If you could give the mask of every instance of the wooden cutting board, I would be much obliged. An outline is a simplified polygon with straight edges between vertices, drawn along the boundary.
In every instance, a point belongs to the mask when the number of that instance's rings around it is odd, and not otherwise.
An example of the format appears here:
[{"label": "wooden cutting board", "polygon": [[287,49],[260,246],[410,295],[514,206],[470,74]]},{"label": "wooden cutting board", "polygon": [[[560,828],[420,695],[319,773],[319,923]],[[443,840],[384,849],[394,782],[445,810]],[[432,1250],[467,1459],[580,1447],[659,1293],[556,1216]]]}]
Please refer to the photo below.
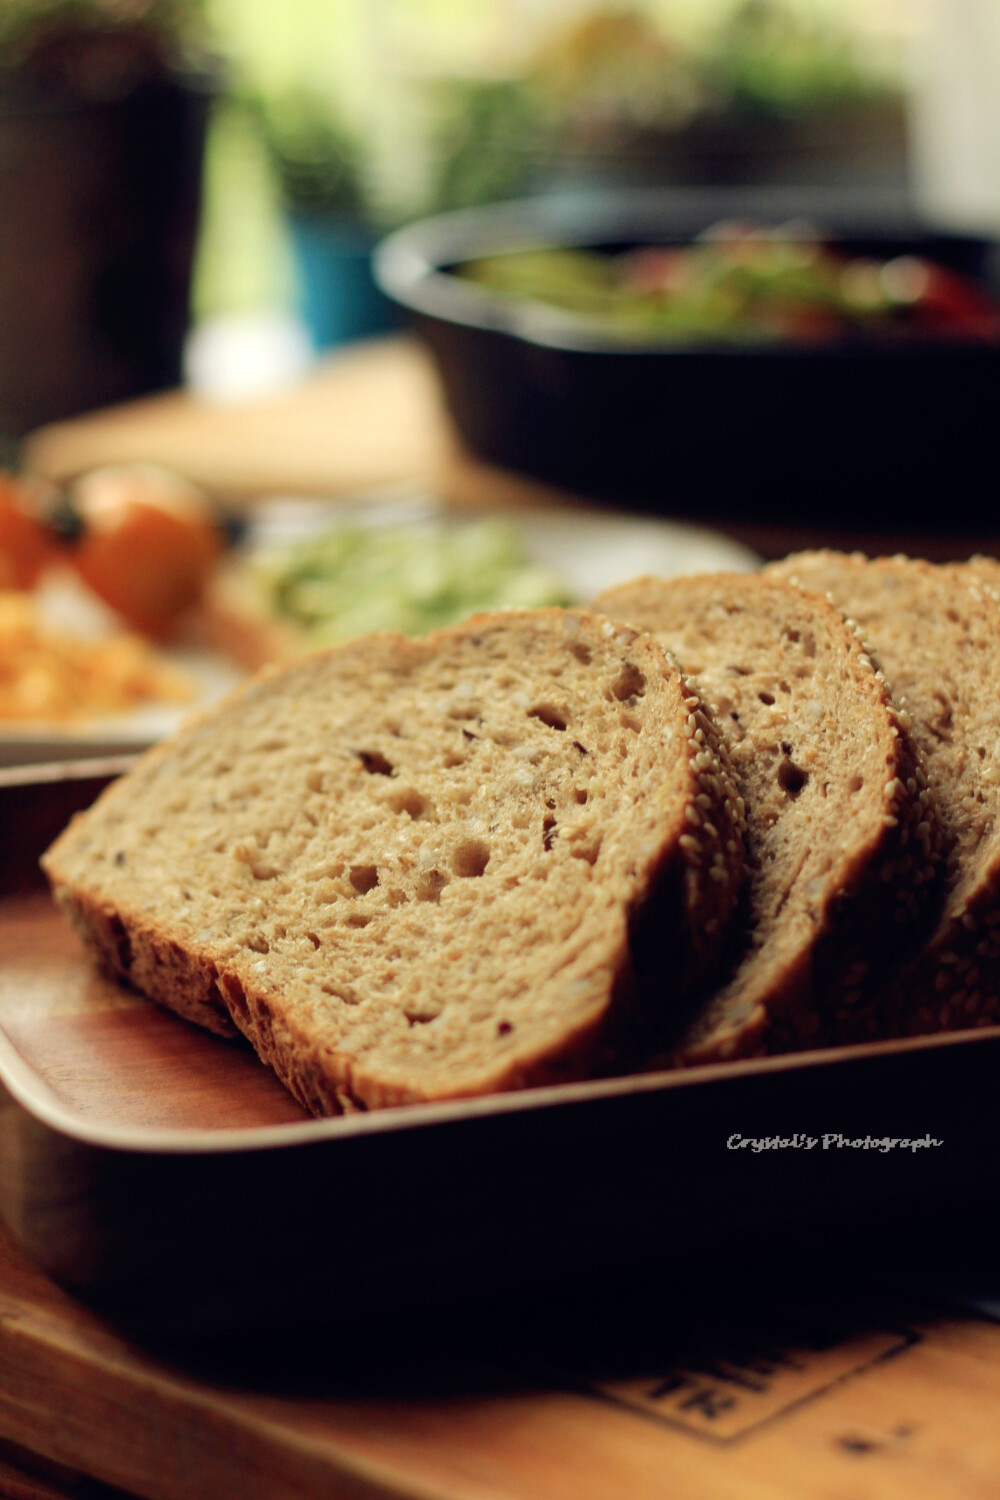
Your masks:
[{"label": "wooden cutting board", "polygon": [[60,482],[103,464],[154,462],[175,470],[222,495],[275,493],[334,494],[405,481],[433,483],[455,446],[429,359],[411,339],[392,338],[353,345],[319,364],[307,378],[290,390],[268,398],[223,404],[206,401],[179,390],[59,423],[36,432],[25,444],[24,466]]},{"label": "wooden cutting board", "polygon": [[1000,1392],[1000,1327],[984,1318],[900,1312],[898,1305],[854,1315],[814,1311],[784,1343],[751,1345],[717,1333],[712,1358],[678,1363],[667,1345],[645,1349],[642,1367],[603,1376],[588,1365],[578,1326],[573,1355],[510,1323],[507,1349],[448,1368],[431,1347],[403,1370],[391,1347],[372,1363],[371,1350],[328,1348],[322,1360],[278,1354],[265,1376],[208,1376],[195,1360],[167,1360],[144,1351],[57,1290],[0,1234],[0,1439],[51,1461],[51,1494],[81,1494],[64,1476],[82,1472],[151,1500],[399,1500],[714,1500],[994,1500],[1000,1479],[996,1410]]}]

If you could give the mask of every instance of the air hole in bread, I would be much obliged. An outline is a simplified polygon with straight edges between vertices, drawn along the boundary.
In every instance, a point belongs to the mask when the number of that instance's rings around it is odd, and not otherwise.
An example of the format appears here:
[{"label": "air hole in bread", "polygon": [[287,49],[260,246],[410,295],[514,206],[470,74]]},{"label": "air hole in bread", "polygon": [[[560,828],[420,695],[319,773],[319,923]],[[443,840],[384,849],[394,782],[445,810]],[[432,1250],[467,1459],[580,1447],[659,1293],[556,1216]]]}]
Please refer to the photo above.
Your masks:
[{"label": "air hole in bread", "polygon": [[856,774],[850,778],[848,785],[848,790],[852,793],[858,793],[863,787],[864,783],[864,779],[860,774]]},{"label": "air hole in bread", "polygon": [[586,804],[588,797],[588,790],[581,788],[575,788],[573,794],[575,802],[581,805]]},{"label": "air hole in bread", "polygon": [[439,902],[442,889],[450,883],[448,877],[436,869],[429,872],[423,877],[420,885],[417,890],[417,899],[434,904]]},{"label": "air hole in bread", "polygon": [[626,710],[621,713],[620,720],[622,727],[627,729],[636,734],[640,733],[641,727],[638,717],[633,713]]},{"label": "air hole in bread", "polygon": [[797,629],[790,627],[784,627],[783,634],[785,638],[792,643],[798,643],[800,640],[800,633]]},{"label": "air hole in bread", "polygon": [[394,766],[384,755],[377,751],[358,751],[358,755],[364,770],[370,774],[389,776],[393,774]]},{"label": "air hole in bread", "polygon": [[458,767],[466,764],[466,757],[462,754],[455,751],[447,751],[444,755],[442,761],[443,767],[448,769]]},{"label": "air hole in bread", "polygon": [[509,1021],[505,1020],[501,1020],[497,1023],[496,1032],[498,1037],[509,1035],[514,1029],[513,1024]]},{"label": "air hole in bread", "polygon": [[365,894],[378,885],[378,871],[376,866],[368,864],[364,865],[360,864],[351,867],[349,877],[351,885],[358,894]]},{"label": "air hole in bread", "polygon": [[570,851],[572,856],[585,861],[592,866],[596,864],[601,850],[601,838],[596,838],[585,844],[578,844],[573,846]]},{"label": "air hole in bread", "polygon": [[589,752],[586,747],[576,740],[572,741],[574,748],[578,750],[582,755],[587,756]]},{"label": "air hole in bread", "polygon": [[566,731],[568,720],[556,707],[546,702],[532,707],[528,712],[528,717],[537,719],[547,726],[557,731]]},{"label": "air hole in bread", "polygon": [[612,692],[619,701],[626,701],[633,698],[642,697],[645,693],[646,679],[643,673],[631,662],[625,662],[620,672],[612,684]]},{"label": "air hole in bread", "polygon": [[475,878],[483,875],[489,862],[491,852],[487,843],[479,839],[465,839],[457,846],[453,854],[452,865],[455,873],[462,878]]},{"label": "air hole in bread", "polygon": [[355,912],[348,916],[346,924],[349,927],[359,929],[367,927],[372,919],[371,914]]},{"label": "air hole in bread", "polygon": [[[461,731],[463,737],[469,741],[477,741],[479,737],[467,728],[463,727]],[[480,718],[479,723],[483,722]]]},{"label": "air hole in bread", "polygon": [[411,787],[402,787],[387,798],[388,804],[395,812],[407,814],[411,819],[416,820],[423,816],[428,809],[425,798],[415,789]]},{"label": "air hole in bread", "polygon": [[581,642],[574,642],[570,647],[570,651],[574,658],[582,664],[587,665],[592,661],[592,653],[589,647],[585,644]]},{"label": "air hole in bread", "polygon": [[312,945],[315,951],[321,947],[321,941],[319,937],[316,933],[310,931],[305,934],[305,936]]},{"label": "air hole in bread", "polygon": [[419,1008],[415,1006],[411,1008],[404,1008],[404,1015],[410,1026],[428,1024],[436,1019],[440,1012],[438,1008]]},{"label": "air hole in bread", "polygon": [[779,786],[791,797],[797,797],[808,781],[808,773],[787,757],[778,766],[777,777]]},{"label": "air hole in bread", "polygon": [[316,770],[311,770],[306,777],[306,786],[311,792],[319,793],[323,791],[324,783],[324,777],[322,771]]},{"label": "air hole in bread", "polygon": [[269,953],[270,949],[270,943],[262,934],[257,933],[249,936],[246,940],[245,946],[253,951],[263,955]]},{"label": "air hole in bread", "polygon": [[746,676],[750,675],[750,669],[736,664],[730,664],[725,668],[729,673],[738,676]]},{"label": "air hole in bread", "polygon": [[773,706],[776,700],[774,696],[767,692],[760,692],[758,695],[759,701],[767,706]]},{"label": "air hole in bread", "polygon": [[557,835],[557,821],[553,813],[547,813],[543,819],[542,829],[543,833],[543,847],[547,853],[551,850],[555,839]]}]

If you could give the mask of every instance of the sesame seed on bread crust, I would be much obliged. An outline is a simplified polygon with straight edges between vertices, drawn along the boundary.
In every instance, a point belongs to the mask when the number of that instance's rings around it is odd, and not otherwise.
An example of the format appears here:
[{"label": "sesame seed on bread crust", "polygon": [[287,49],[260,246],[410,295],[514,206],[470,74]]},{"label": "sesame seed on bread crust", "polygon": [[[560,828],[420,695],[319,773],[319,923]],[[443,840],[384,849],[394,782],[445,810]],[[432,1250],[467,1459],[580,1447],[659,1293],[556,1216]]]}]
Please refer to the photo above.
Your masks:
[{"label": "sesame seed on bread crust", "polygon": [[859,634],[828,601],[785,582],[759,576],[717,574],[675,580],[642,579],[601,594],[593,606],[648,631],[672,651],[708,701],[725,736],[748,820],[748,940],[723,988],[705,1004],[671,1052],[671,1060],[689,1063],[799,1048],[866,1035],[875,1027],[864,979],[904,950],[932,897],[938,845],[936,814],[917,748]]},{"label": "sesame seed on bread crust", "polygon": [[1000,561],[993,557],[982,555],[974,555],[964,562],[944,566],[953,572],[966,583],[978,583],[984,586],[995,595],[1000,597]]},{"label": "sesame seed on bread crust", "polygon": [[[380,634],[325,651],[261,675],[146,757],[61,835],[43,861],[58,900],[103,965],[169,1008],[220,1033],[242,1032],[303,1104],[318,1114],[478,1094],[612,1071],[712,963],[743,877],[742,815],[723,746],[699,696],[652,638],[591,614],[552,609],[484,615],[420,640]],[[670,993],[642,985],[642,952],[657,944],[670,950],[676,981]]]},{"label": "sesame seed on bread crust", "polygon": [[885,989],[888,1034],[926,1032],[991,1024],[1000,1019],[1000,720],[996,708],[996,686],[1000,669],[1000,604],[975,567],[937,566],[904,557],[869,559],[860,554],[820,552],[796,555],[768,571],[825,590],[858,621],[873,640],[899,703],[905,707],[926,760],[927,774],[937,802],[945,843],[943,902],[918,954]]}]

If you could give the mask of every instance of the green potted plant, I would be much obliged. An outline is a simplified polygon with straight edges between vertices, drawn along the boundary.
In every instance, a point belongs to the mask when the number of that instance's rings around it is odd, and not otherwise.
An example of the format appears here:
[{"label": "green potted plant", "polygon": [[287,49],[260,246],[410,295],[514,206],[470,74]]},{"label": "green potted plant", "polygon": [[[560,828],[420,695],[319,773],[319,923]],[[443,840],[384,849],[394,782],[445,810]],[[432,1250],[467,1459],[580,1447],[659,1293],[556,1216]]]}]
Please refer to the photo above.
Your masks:
[{"label": "green potted plant", "polygon": [[16,438],[40,423],[177,383],[188,316],[189,286],[200,201],[202,155],[208,108],[217,80],[204,49],[199,0],[9,0],[0,9],[0,434]]},{"label": "green potted plant", "polygon": [[358,139],[334,115],[326,101],[306,92],[295,92],[279,100],[252,104],[283,199],[296,268],[300,312],[315,348],[322,349],[389,330],[398,323],[398,312],[376,287],[371,270],[371,253],[377,238],[365,187],[363,153]]}]

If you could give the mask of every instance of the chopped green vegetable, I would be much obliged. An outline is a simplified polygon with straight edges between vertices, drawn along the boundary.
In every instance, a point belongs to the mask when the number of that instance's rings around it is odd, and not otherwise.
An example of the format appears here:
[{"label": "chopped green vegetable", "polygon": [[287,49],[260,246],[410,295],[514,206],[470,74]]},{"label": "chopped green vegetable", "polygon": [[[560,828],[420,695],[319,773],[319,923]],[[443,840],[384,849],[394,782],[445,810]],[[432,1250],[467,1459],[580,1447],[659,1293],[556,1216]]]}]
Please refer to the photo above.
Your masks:
[{"label": "chopped green vegetable", "polygon": [[514,606],[535,607],[573,603],[569,590],[555,575],[530,563],[515,525],[491,519],[453,525],[381,528],[340,527],[281,549],[268,550],[252,560],[251,567],[273,613],[306,628],[317,643],[330,643],[377,630],[396,630],[413,636],[463,619],[475,611]]}]

